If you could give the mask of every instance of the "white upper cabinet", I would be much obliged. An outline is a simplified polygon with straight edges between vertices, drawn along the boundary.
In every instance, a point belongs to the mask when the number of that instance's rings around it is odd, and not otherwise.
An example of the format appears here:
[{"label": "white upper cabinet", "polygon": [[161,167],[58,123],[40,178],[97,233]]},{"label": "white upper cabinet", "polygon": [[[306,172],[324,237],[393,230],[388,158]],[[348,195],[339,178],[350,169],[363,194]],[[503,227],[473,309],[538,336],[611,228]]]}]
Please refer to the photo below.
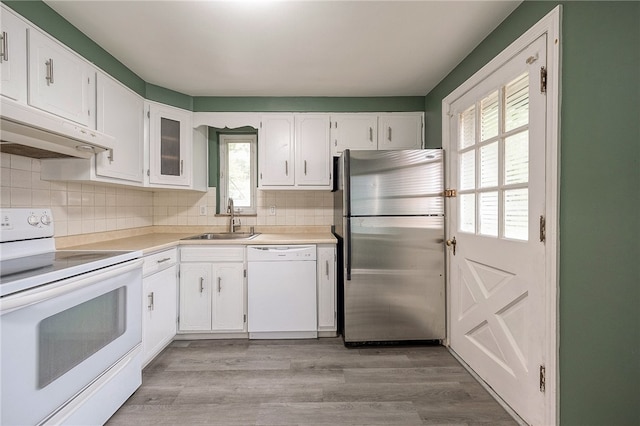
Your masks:
[{"label": "white upper cabinet", "polygon": [[2,9],[2,19],[0,25],[0,93],[5,96],[23,103],[27,101],[27,24],[3,6]]},{"label": "white upper cabinet", "polygon": [[32,106],[68,119],[95,130],[95,69],[83,59],[61,44],[31,27],[28,31],[29,55],[28,103]]},{"label": "white upper cabinet", "polygon": [[126,180],[142,184],[144,163],[143,159],[144,149],[144,99],[135,93],[102,72],[97,73],[97,130],[115,137],[113,150],[100,153],[96,155],[96,175]]},{"label": "white upper cabinet", "polygon": [[192,142],[193,131],[191,123],[191,112],[177,108],[153,102],[148,102],[149,132],[149,184],[187,186],[191,185],[191,169]]},{"label": "white upper cabinet", "polygon": [[345,149],[362,150],[377,150],[377,142],[378,116],[375,114],[331,114],[331,152],[333,156],[339,156]]},{"label": "white upper cabinet", "polygon": [[266,114],[262,116],[258,139],[258,147],[259,187],[265,189],[331,189],[331,159],[329,145],[329,114]]},{"label": "white upper cabinet", "polygon": [[379,115],[378,120],[379,129],[378,138],[378,144],[377,149],[382,150],[409,149],[421,149],[423,146],[423,113],[388,113]]},{"label": "white upper cabinet", "polygon": [[294,186],[294,147],[293,143],[294,135],[294,118],[293,114],[269,114],[262,117],[259,130],[258,143],[258,151],[259,187],[270,186]]},{"label": "white upper cabinet", "polygon": [[330,122],[328,114],[295,114],[295,184],[301,186],[323,186],[330,187],[331,183],[331,156],[329,144],[330,131],[329,126]]}]

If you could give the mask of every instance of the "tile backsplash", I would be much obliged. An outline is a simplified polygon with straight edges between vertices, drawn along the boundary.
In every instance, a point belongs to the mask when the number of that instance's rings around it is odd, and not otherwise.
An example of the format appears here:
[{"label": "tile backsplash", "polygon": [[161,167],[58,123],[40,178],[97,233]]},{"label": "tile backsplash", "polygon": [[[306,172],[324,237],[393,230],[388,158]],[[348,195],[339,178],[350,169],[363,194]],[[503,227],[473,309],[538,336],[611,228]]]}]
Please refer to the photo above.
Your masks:
[{"label": "tile backsplash", "polygon": [[[127,229],[156,225],[198,225],[225,226],[229,220],[223,216],[216,216],[216,188],[210,188],[206,194],[180,190],[172,191],[152,191],[106,185],[40,180],[40,160],[0,153],[1,167],[1,186],[0,203],[1,207],[50,207],[53,213],[56,236],[66,236]],[[333,194],[327,191],[258,191],[258,215],[239,218],[244,226],[306,226],[331,225],[333,220]]]}]

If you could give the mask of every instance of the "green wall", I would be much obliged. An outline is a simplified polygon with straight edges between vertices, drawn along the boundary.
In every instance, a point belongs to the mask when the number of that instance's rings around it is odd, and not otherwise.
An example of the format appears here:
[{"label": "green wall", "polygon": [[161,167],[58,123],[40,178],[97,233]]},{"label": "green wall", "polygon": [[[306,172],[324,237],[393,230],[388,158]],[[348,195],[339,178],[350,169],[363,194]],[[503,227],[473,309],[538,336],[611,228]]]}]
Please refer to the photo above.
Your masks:
[{"label": "green wall", "polygon": [[361,97],[357,98],[349,97],[194,97],[194,111],[235,112],[251,112],[256,111],[283,112],[393,112],[422,111],[424,107],[424,97],[420,96],[406,97]]},{"label": "green wall", "polygon": [[558,4],[562,4],[562,103],[561,110],[560,251],[559,316],[560,356],[560,417],[562,425],[640,425],[640,2],[535,2],[525,1],[425,98],[428,146],[441,147],[441,100]]}]

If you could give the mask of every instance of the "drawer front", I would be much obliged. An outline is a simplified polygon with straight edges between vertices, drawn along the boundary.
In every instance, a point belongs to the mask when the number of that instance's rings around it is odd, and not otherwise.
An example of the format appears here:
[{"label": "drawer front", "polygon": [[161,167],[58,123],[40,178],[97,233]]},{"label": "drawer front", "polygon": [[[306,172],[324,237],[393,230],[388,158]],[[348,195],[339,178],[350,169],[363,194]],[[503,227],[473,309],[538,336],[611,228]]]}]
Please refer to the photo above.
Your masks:
[{"label": "drawer front", "polygon": [[169,267],[177,263],[177,248],[166,250],[148,255],[144,257],[143,268],[143,275],[148,275],[160,271]]},{"label": "drawer front", "polygon": [[244,261],[245,246],[226,246],[206,247],[202,247],[181,247],[180,261],[183,262],[188,261],[201,262]]}]

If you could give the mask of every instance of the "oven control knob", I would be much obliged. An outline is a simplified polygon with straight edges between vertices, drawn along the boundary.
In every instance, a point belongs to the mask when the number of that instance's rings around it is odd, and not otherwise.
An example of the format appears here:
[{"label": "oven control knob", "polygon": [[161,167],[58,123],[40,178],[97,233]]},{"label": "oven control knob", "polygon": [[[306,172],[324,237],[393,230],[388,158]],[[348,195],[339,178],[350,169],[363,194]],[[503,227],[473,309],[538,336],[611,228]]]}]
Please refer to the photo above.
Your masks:
[{"label": "oven control knob", "polygon": [[51,218],[50,216],[45,214],[46,215],[41,216],[40,221],[42,224],[47,226],[51,224]]},{"label": "oven control knob", "polygon": [[27,218],[27,222],[31,225],[33,226],[37,226],[40,222],[40,218],[37,216],[32,214]]}]

